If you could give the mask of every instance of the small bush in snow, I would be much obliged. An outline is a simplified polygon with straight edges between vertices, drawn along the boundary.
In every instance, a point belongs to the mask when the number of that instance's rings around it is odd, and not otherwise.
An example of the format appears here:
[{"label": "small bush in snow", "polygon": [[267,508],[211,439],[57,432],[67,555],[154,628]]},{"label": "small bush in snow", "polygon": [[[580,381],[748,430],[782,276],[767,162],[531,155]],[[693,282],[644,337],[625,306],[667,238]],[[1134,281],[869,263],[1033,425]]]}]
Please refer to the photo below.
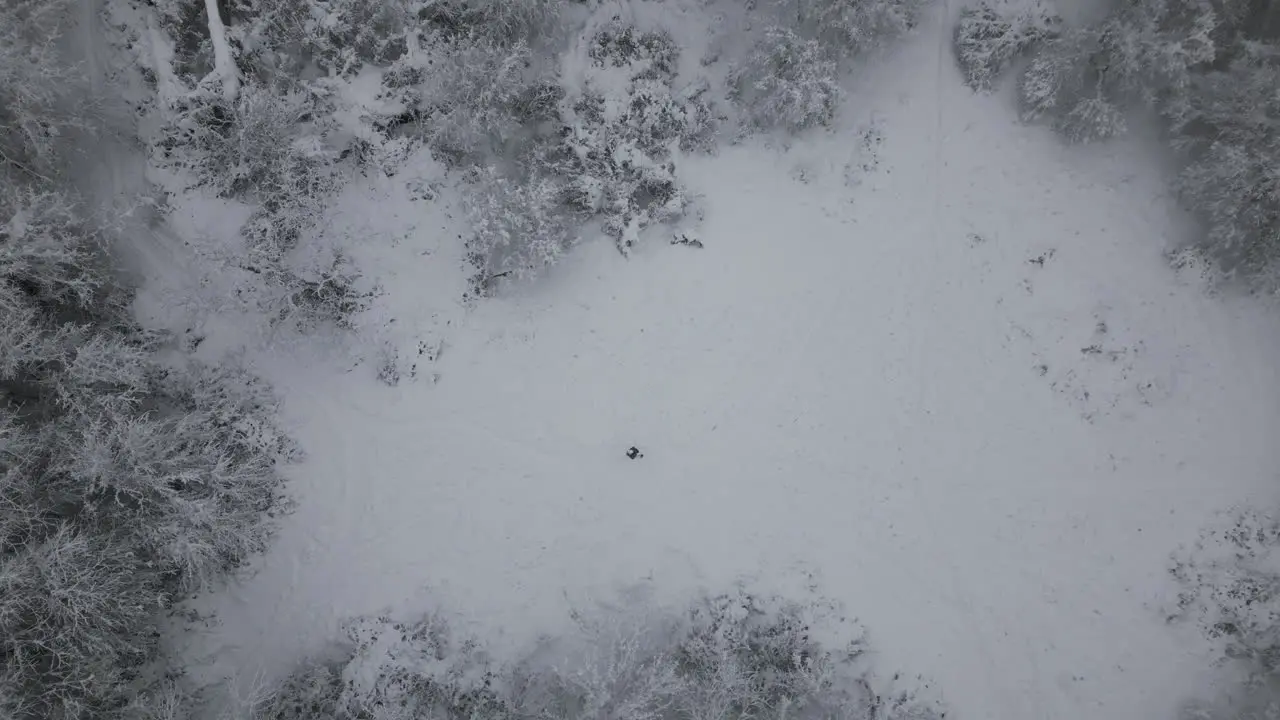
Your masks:
[{"label": "small bush in snow", "polygon": [[1056,36],[1061,20],[1044,1],[1017,8],[1010,7],[1010,2],[1005,2],[984,2],[975,7],[964,8],[955,29],[953,50],[967,85],[976,90],[990,90],[1011,63],[1038,43]]},{"label": "small bush in snow", "polygon": [[167,163],[190,172],[199,185],[211,187],[221,196],[253,199],[265,206],[283,205],[300,197],[313,197],[330,189],[333,183],[328,167],[335,155],[324,147],[322,138],[327,128],[314,122],[320,111],[315,98],[303,90],[246,85],[233,102],[199,92],[188,96],[173,114],[157,147]]},{"label": "small bush in snow", "polygon": [[631,606],[574,614],[576,633],[547,639],[513,664],[496,664],[475,641],[456,638],[439,617],[408,624],[383,618],[355,621],[347,630],[352,649],[348,659],[334,667],[306,668],[286,683],[255,720],[293,720],[305,712],[317,720],[351,720],[364,717],[513,718],[550,717],[566,719],[617,718],[659,720],[675,717],[738,719],[766,717],[927,720],[942,714],[904,693],[880,694],[871,689],[877,682],[866,665],[864,642],[856,636],[835,647],[826,646],[817,638],[838,629],[828,607],[820,603],[804,605],[737,592],[696,602],[687,613],[674,615]]},{"label": "small bush in snow", "polygon": [[733,69],[730,76],[731,96],[743,109],[749,124],[757,128],[780,127],[795,132],[813,127],[829,125],[834,118],[843,94],[837,80],[837,65],[818,40],[806,40],[790,29],[771,28],[754,48],[745,63]]},{"label": "small bush in snow", "polygon": [[611,66],[617,68],[626,68],[633,79],[672,79],[676,76],[679,50],[668,33],[653,31],[641,31],[615,17],[611,22],[595,34],[592,39],[589,55],[597,67]]},{"label": "small bush in snow", "polygon": [[1229,518],[1228,522],[1208,530],[1190,552],[1177,555],[1170,572],[1182,587],[1171,620],[1193,621],[1217,647],[1224,659],[1242,669],[1243,681],[1210,701],[1198,702],[1187,708],[1183,716],[1189,720],[1262,720],[1273,717],[1280,709],[1280,569],[1274,559],[1280,544],[1280,522],[1270,513],[1248,510]]},{"label": "small bush in snow", "polygon": [[1242,662],[1252,674],[1274,676],[1280,672],[1280,579],[1280,568],[1275,566],[1275,554],[1280,545],[1280,521],[1269,514],[1250,510],[1237,514],[1225,525],[1208,530],[1192,551],[1178,558],[1170,571],[1182,587],[1173,618],[1193,621],[1219,645],[1224,656]]}]

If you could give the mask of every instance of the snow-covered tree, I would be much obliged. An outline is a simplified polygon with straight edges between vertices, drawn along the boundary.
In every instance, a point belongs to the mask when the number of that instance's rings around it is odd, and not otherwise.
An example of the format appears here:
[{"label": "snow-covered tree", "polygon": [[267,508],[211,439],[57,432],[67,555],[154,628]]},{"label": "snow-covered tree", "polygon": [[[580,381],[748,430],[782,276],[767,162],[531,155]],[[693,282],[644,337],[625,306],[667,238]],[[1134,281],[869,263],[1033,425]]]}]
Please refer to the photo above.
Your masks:
[{"label": "snow-covered tree", "polygon": [[966,83],[975,90],[990,90],[1013,61],[1038,43],[1056,36],[1061,23],[1060,19],[1046,0],[1028,3],[1011,0],[995,0],[962,9],[954,34],[953,50]]},{"label": "snow-covered tree", "polygon": [[385,68],[409,51],[415,28],[414,3],[403,0],[334,0],[326,3],[309,0],[243,0],[231,5],[236,8],[236,34],[243,38],[244,53],[242,61],[267,73],[295,77],[307,71],[309,64],[324,74],[348,79],[368,66]]},{"label": "snow-covered tree", "polygon": [[125,310],[126,293],[114,284],[96,235],[64,193],[27,188],[0,199],[0,225],[8,228],[0,243],[0,473],[0,532],[0,697],[0,713],[16,718],[111,717],[129,698],[137,671],[156,654],[151,626],[157,613],[174,597],[223,575],[263,546],[270,530],[266,513],[282,506],[276,465],[290,447],[273,428],[271,397],[247,375],[162,362],[160,340],[133,325]]},{"label": "snow-covered tree", "polygon": [[765,29],[748,51],[746,58],[736,63],[728,78],[730,96],[744,111],[744,131],[778,127],[793,132],[831,123],[842,98],[839,77],[850,61],[883,46],[914,28],[928,0],[773,0],[749,5]]},{"label": "snow-covered tree", "polygon": [[397,64],[393,69],[393,82],[401,89],[398,98],[412,119],[405,130],[424,140],[442,157],[455,162],[491,162],[504,155],[527,134],[526,126],[552,118],[562,93],[552,77],[533,67],[531,51],[523,42],[500,44],[484,39],[449,41],[432,45],[421,54]]},{"label": "snow-covered tree", "polygon": [[707,149],[718,121],[705,97],[709,85],[695,81],[679,91],[675,88],[679,51],[668,32],[639,29],[616,18],[596,31],[585,52],[591,65],[583,86],[570,95],[546,78],[502,103],[462,103],[458,114],[465,119],[469,107],[495,107],[494,117],[503,120],[516,138],[513,150],[494,159],[509,168],[503,172],[492,166],[475,174],[467,205],[475,231],[467,246],[477,270],[476,292],[490,292],[497,277],[528,277],[556,260],[572,244],[582,223],[598,219],[603,232],[614,240],[620,252],[627,254],[647,227],[681,217],[692,203],[676,178],[676,153]]},{"label": "snow-covered tree", "polygon": [[473,291],[478,295],[490,295],[497,280],[503,277],[527,278],[555,263],[573,242],[575,222],[565,205],[565,188],[556,178],[544,175],[522,181],[505,177],[492,167],[473,172],[473,182],[465,197],[465,206],[472,230],[467,246],[469,260],[477,270]]},{"label": "snow-covered tree", "polygon": [[1127,100],[1112,94],[1101,84],[1093,63],[1098,36],[1094,31],[1071,29],[1046,44],[1033,59],[1020,79],[1018,87],[1022,119],[1030,121],[1047,119],[1070,140],[1080,142],[1106,139],[1123,133],[1126,127],[1124,111],[1116,104]]},{"label": "snow-covered tree", "polygon": [[657,30],[640,30],[615,19],[595,34],[589,54],[595,66],[583,88],[564,103],[560,141],[541,160],[567,181],[566,199],[577,213],[602,219],[602,228],[624,255],[631,251],[645,228],[682,217],[692,203],[677,177],[676,153],[706,149],[715,133],[718,119],[706,97],[708,84],[696,80],[676,90],[679,50],[668,32]]},{"label": "snow-covered tree", "polygon": [[730,75],[731,97],[744,109],[748,124],[758,128],[780,127],[795,132],[817,126],[828,126],[834,118],[843,94],[837,80],[837,65],[818,40],[803,38],[793,30],[775,27],[768,30],[744,63],[734,68]]},{"label": "snow-covered tree", "polygon": [[1228,270],[1252,279],[1268,292],[1280,288],[1280,90],[1280,52],[1252,44],[1230,66],[1195,78],[1184,109],[1174,126],[1180,145],[1190,159],[1177,184],[1189,206],[1204,213],[1208,227],[1207,243],[1225,263]]},{"label": "snow-covered tree", "polygon": [[69,15],[74,6],[62,0],[15,0],[0,4],[0,167],[3,171],[0,181],[15,172],[38,178],[47,178],[56,172],[64,136],[71,130],[87,130],[92,126],[83,77],[79,72],[60,58],[57,42],[63,28],[71,22]]},{"label": "snow-covered tree", "polygon": [[270,392],[232,364],[216,370],[186,362],[163,337],[137,326],[128,310],[130,294],[106,249],[112,236],[75,192],[69,176],[71,140],[89,138],[96,119],[74,100],[75,84],[43,87],[41,83],[76,76],[55,49],[66,45],[60,33],[67,8],[53,2],[6,3],[0,14],[0,222],[0,716],[17,720],[125,718],[149,690],[158,658],[156,619],[176,598],[226,575],[264,545],[271,528],[269,514],[285,508],[277,464],[291,455],[291,445],[275,430]]},{"label": "snow-covered tree", "polygon": [[828,602],[799,603],[738,591],[694,601],[685,612],[671,613],[637,604],[573,612],[574,633],[546,639],[512,663],[497,663],[476,641],[458,636],[440,615],[407,622],[385,617],[356,619],[347,625],[348,657],[334,664],[305,667],[284,683],[277,693],[260,707],[253,720],[352,720],[363,717],[386,718],[430,717],[463,720],[540,717],[586,720],[593,718],[731,720],[765,717],[934,720],[943,716],[941,708],[884,683],[870,671],[865,644],[856,628],[837,628]]},{"label": "snow-covered tree", "polygon": [[826,50],[840,57],[852,57],[876,48],[912,29],[928,0],[778,0],[785,13],[786,27],[794,29],[804,37],[820,41]]},{"label": "snow-covered tree", "polygon": [[1220,16],[1206,0],[1141,0],[1126,5],[1096,26],[1072,28],[1042,43],[1042,49],[1027,68],[1019,85],[1023,111],[1027,119],[1046,118],[1078,140],[1105,138],[1123,132],[1123,110],[1128,104],[1143,103],[1163,112],[1177,114],[1195,73],[1208,68],[1219,54],[1215,34]]},{"label": "snow-covered tree", "polygon": [[0,505],[6,509],[0,540],[0,689],[0,712],[14,718],[111,717],[131,695],[136,674],[157,655],[152,625],[157,614],[178,596],[223,576],[265,545],[270,526],[267,514],[283,507],[276,463],[291,451],[287,441],[273,428],[271,397],[247,375],[230,370],[172,367],[160,361],[158,344],[110,307],[63,303],[42,292],[39,272],[30,286],[0,266],[0,306],[6,309],[1,336],[19,341],[0,350]]},{"label": "snow-covered tree", "polygon": [[1168,121],[1170,140],[1187,164],[1177,183],[1187,207],[1203,216],[1208,230],[1203,242],[1206,254],[1222,263],[1226,275],[1245,279],[1254,287],[1273,293],[1280,285],[1280,208],[1275,169],[1280,163],[1280,143],[1277,139],[1275,86],[1280,76],[1280,35],[1267,18],[1276,17],[1275,4],[1243,0],[1137,0],[1123,4],[1096,25],[1068,29],[1042,43],[1019,83],[1024,118],[1047,120],[1073,140],[1105,139],[1125,130],[1127,110],[1136,105],[1152,109]]},{"label": "snow-covered tree", "polygon": [[432,28],[449,36],[469,35],[498,45],[532,44],[552,37],[558,28],[568,0],[430,0],[425,3],[420,15]]},{"label": "snow-covered tree", "polygon": [[312,62],[324,73],[347,78],[367,67],[386,68],[397,61],[423,54],[423,46],[439,41],[471,43],[504,47],[538,44],[555,36],[567,0],[427,0],[423,3],[404,0],[240,0],[230,3],[236,22],[231,36],[241,38],[243,63],[276,72],[294,75]]}]

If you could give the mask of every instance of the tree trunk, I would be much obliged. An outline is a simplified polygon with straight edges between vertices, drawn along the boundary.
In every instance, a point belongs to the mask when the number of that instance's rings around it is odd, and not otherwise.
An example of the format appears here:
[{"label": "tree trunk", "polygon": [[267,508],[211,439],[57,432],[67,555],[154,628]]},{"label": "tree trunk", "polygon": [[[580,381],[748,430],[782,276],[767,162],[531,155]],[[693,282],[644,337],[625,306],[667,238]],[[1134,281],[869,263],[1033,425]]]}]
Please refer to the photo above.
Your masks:
[{"label": "tree trunk", "polygon": [[222,21],[217,0],[205,0],[205,6],[208,22],[210,37],[214,53],[214,71],[221,83],[223,98],[229,102],[234,102],[238,94],[239,88],[239,80],[238,73],[226,34],[226,29]]}]

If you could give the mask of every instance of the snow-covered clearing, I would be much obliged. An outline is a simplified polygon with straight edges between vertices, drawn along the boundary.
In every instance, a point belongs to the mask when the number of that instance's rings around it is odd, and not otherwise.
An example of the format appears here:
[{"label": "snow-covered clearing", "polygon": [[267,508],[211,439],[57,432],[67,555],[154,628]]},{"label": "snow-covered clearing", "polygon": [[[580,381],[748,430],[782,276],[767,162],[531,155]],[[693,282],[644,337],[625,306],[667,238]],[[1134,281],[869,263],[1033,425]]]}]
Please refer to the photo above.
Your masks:
[{"label": "snow-covered clearing", "polygon": [[[310,458],[292,471],[299,507],[253,578],[198,603],[220,617],[192,650],[218,658],[212,672],[279,675],[326,643],[347,615],[440,607],[460,615],[485,637],[514,646],[567,623],[568,601],[609,597],[619,584],[648,581],[671,599],[746,577],[770,589],[814,582],[868,625],[882,672],[921,673],[961,718],[1167,718],[1208,662],[1200,638],[1163,620],[1173,591],[1166,572],[1169,552],[1195,537],[1212,512],[1264,493],[1280,465],[1276,322],[1248,301],[1208,297],[1192,273],[1178,278],[1160,257],[1189,223],[1175,212],[1152,153],[1136,140],[1069,149],[1043,129],[1019,126],[1004,97],[975,96],[959,83],[938,24],[930,24],[855,81],[838,127],[780,150],[756,141],[683,162],[682,175],[704,197],[703,249],[669,245],[659,233],[624,260],[607,240],[585,244],[538,285],[463,308],[464,279],[446,190],[434,201],[417,200],[411,171],[370,181],[344,198],[336,223],[401,239],[371,241],[359,263],[382,282],[396,321],[384,332],[396,348],[427,344],[420,358],[406,351],[398,387],[377,383],[370,365],[351,370],[306,348],[258,361],[286,398],[286,412]],[[623,452],[634,443],[646,456],[633,462]]]}]

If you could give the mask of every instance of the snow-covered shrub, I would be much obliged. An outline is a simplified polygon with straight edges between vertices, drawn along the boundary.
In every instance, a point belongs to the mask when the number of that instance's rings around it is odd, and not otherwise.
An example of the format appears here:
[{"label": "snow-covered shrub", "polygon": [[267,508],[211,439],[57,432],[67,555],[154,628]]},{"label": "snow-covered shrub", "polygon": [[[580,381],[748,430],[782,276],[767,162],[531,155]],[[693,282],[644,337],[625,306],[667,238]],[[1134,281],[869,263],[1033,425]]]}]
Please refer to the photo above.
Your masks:
[{"label": "snow-covered shrub", "polygon": [[[571,245],[582,222],[596,218],[624,255],[635,245],[643,228],[682,216],[690,202],[676,177],[674,152],[707,149],[715,132],[715,118],[705,98],[708,85],[695,83],[681,92],[674,89],[678,51],[668,33],[639,30],[616,19],[594,34],[587,52],[593,66],[584,88],[567,99],[560,87],[541,81],[532,97],[527,91],[516,97],[521,103],[500,103],[509,122],[524,132],[521,152],[513,153],[515,169],[502,172],[492,167],[477,173],[467,204],[474,232],[468,243],[469,255],[478,272],[474,290],[482,295],[492,290],[492,281],[503,276],[530,276],[555,261]],[[553,128],[553,133],[529,129],[530,124]]]},{"label": "snow-covered shrub", "polygon": [[408,623],[382,616],[353,619],[344,625],[344,640],[350,655],[337,662],[323,662],[304,668],[284,681],[252,714],[253,720],[354,720],[358,718],[447,718],[461,720],[507,717],[512,706],[495,693],[496,668],[475,640],[458,636],[439,616],[429,616]]},{"label": "snow-covered shrub", "polygon": [[688,152],[710,148],[718,122],[707,99],[708,83],[695,81],[676,91],[678,50],[669,34],[659,31],[640,31],[615,19],[594,35],[589,52],[595,68],[581,91],[564,104],[560,142],[540,160],[568,181],[567,199],[574,210],[586,216],[601,218],[603,231],[614,239],[620,252],[627,254],[647,227],[683,216],[691,202],[676,176],[676,151]]},{"label": "snow-covered shrub", "polygon": [[396,64],[384,81],[389,93],[406,109],[403,114],[407,120],[398,121],[403,132],[423,138],[438,155],[455,163],[485,161],[504,155],[514,141],[521,141],[531,133],[530,127],[554,117],[554,109],[562,94],[554,79],[535,66],[529,47],[523,43],[501,44],[482,39],[465,38],[434,44],[423,52]]},{"label": "snow-covered shrub", "polygon": [[254,720],[294,720],[303,716],[317,720],[435,717],[460,720],[526,718],[661,720],[676,717],[736,720],[765,717],[925,720],[943,717],[938,709],[905,693],[882,687],[868,666],[865,644],[856,628],[841,627],[829,603],[797,603],[738,591],[694,602],[686,613],[671,613],[632,604],[574,613],[575,633],[547,638],[512,663],[496,663],[476,641],[457,638],[439,616],[408,624],[383,617],[355,621],[348,626],[350,656],[336,666],[307,667],[290,679]]},{"label": "snow-covered shrub", "polygon": [[679,49],[668,33],[656,31],[642,31],[616,17],[592,37],[589,55],[596,67],[625,68],[632,79],[672,79],[676,75],[679,56]]},{"label": "snow-covered shrub", "polygon": [[591,94],[581,98],[568,113],[563,148],[567,151],[559,167],[561,173],[570,179],[566,197],[572,208],[586,215],[602,217],[604,232],[614,239],[620,251],[625,254],[636,244],[640,231],[652,224],[677,218],[684,213],[689,201],[676,177],[669,143],[679,144],[681,131],[687,128],[688,111],[672,97],[669,88],[654,81],[638,81],[632,88],[631,101],[622,107],[608,103],[603,95]]},{"label": "snow-covered shrub", "polygon": [[1248,509],[1230,517],[1221,526],[1209,528],[1191,551],[1176,557],[1170,572],[1182,587],[1173,618],[1193,622],[1218,644],[1224,657],[1241,661],[1252,674],[1276,676],[1280,671],[1280,563],[1280,522],[1272,514]]},{"label": "snow-covered shrub", "polygon": [[[577,123],[614,125],[620,133],[631,137],[646,154],[666,156],[671,141],[678,141],[678,147],[687,152],[710,149],[716,127],[716,119],[708,97],[710,87],[705,78],[696,79],[680,90],[675,90],[680,52],[669,32],[655,30],[641,31],[616,17],[592,37],[589,55],[600,76],[572,105],[566,121],[571,126]],[[608,77],[621,72],[626,82],[611,82]],[[605,88],[620,85],[625,87],[625,93],[613,93]]]},{"label": "snow-covered shrub", "polygon": [[355,715],[374,707],[381,707],[413,717],[469,718],[487,716],[486,709],[500,707],[501,701],[489,689],[493,679],[492,663],[474,639],[458,636],[441,617],[429,616],[410,623],[397,622],[385,617],[357,619],[347,624],[346,635],[354,645],[353,657],[341,676],[346,682],[340,706]]},{"label": "snow-covered shrub", "polygon": [[1084,143],[1104,140],[1121,135],[1127,131],[1127,121],[1124,112],[1114,104],[1099,96],[1080,99],[1073,104],[1070,110],[1056,120],[1054,126],[1068,140],[1078,143]]},{"label": "snow-covered shrub", "polygon": [[377,284],[365,278],[342,253],[311,246],[278,262],[267,255],[236,247],[228,248],[217,242],[198,242],[191,245],[201,273],[197,281],[198,291],[175,287],[169,295],[174,306],[183,308],[189,323],[199,327],[208,319],[230,313],[240,317],[243,328],[269,343],[287,341],[326,328],[347,331],[357,329],[360,315],[370,308],[381,292]]},{"label": "snow-covered shrub", "polygon": [[405,0],[330,0],[324,3],[313,0],[256,0],[251,2],[232,3],[233,17],[240,29],[246,60],[268,71],[293,75],[312,64],[322,72],[343,78],[351,76],[367,66],[385,67],[403,56],[417,24],[413,3]]},{"label": "snow-covered shrub", "polygon": [[464,197],[466,211],[473,232],[466,244],[469,261],[477,270],[473,292],[479,295],[490,294],[493,282],[502,277],[527,278],[555,262],[572,245],[576,224],[565,206],[565,188],[557,179],[547,176],[533,177],[523,181],[507,178],[491,167],[473,172],[473,183]]},{"label": "snow-covered shrub", "polygon": [[328,323],[336,323],[340,329],[355,329],[354,318],[369,308],[381,291],[377,285],[370,286],[344,256],[336,255],[328,264],[290,272],[281,284],[289,291],[276,314],[278,321],[290,321],[303,330],[315,328]]},{"label": "snow-covered shrub", "polygon": [[[230,3],[232,30],[242,64],[266,73],[294,77],[313,68],[337,77],[348,78],[368,67],[383,68],[421,53],[424,45],[441,42],[507,47],[544,42],[557,31],[565,0],[428,0],[424,3],[405,0],[240,0]],[[184,23],[183,6],[180,2],[166,14],[174,18],[165,24],[175,33],[195,31],[198,37],[208,32],[188,9]],[[196,42],[192,49],[209,55],[202,42]]]},{"label": "snow-covered shrub", "polygon": [[748,123],[757,128],[779,127],[795,132],[817,126],[828,126],[834,118],[843,94],[837,79],[837,63],[818,40],[806,39],[789,29],[775,27],[768,30],[744,63],[733,69],[730,75],[731,96],[744,110]]},{"label": "snow-covered shrub", "polygon": [[323,137],[327,128],[315,119],[322,114],[315,96],[300,88],[245,85],[234,102],[196,92],[181,100],[157,145],[166,163],[188,171],[199,185],[211,187],[221,196],[254,199],[267,206],[287,203],[294,195],[313,196],[333,187],[328,166],[336,155],[324,146]]},{"label": "snow-covered shrub", "polygon": [[1280,523],[1273,513],[1245,510],[1208,529],[1190,550],[1177,554],[1169,571],[1182,588],[1169,620],[1192,622],[1215,644],[1224,661],[1236,665],[1244,681],[1208,701],[1195,703],[1183,713],[1187,720],[1262,720],[1280,713],[1280,562]]},{"label": "snow-covered shrub", "polygon": [[991,2],[984,1],[975,7],[967,7],[962,10],[954,34],[953,50],[967,85],[976,90],[990,90],[1011,63],[1041,41],[1055,37],[1061,20],[1045,0],[1013,6],[1012,0],[995,0]]},{"label": "snow-covered shrub", "polygon": [[[1112,137],[1124,132],[1123,113],[1096,83],[1089,59],[1091,47],[1097,43],[1093,31],[1070,29],[1057,38],[1044,44],[1042,50],[1033,58],[1020,79],[1018,88],[1022,119],[1028,121],[1047,119],[1072,141],[1087,141]],[[1091,127],[1083,122],[1079,108],[1083,105],[1091,108],[1083,117],[1096,117],[1104,123]],[[1118,124],[1104,122],[1116,118],[1122,121]]]},{"label": "snow-covered shrub", "polygon": [[472,36],[491,44],[508,45],[535,43],[555,34],[568,0],[428,0],[419,12],[419,17],[429,28],[448,37]]},{"label": "snow-covered shrub", "polygon": [[914,27],[928,0],[779,0],[792,26],[805,37],[818,40],[827,51],[838,57],[851,57],[873,49],[905,33]]},{"label": "snow-covered shrub", "polygon": [[760,4],[765,31],[751,47],[745,60],[735,63],[727,79],[729,95],[742,109],[745,130],[780,128],[794,132],[832,123],[843,96],[839,81],[841,71],[847,68],[847,62],[882,46],[912,29],[928,0],[777,0]]},{"label": "snow-covered shrub", "polygon": [[338,186],[333,166],[337,153],[326,146],[323,137],[327,128],[315,119],[320,112],[314,95],[297,89],[271,88],[250,84],[243,87],[234,102],[200,93],[191,94],[174,114],[158,147],[165,161],[192,174],[198,185],[209,186],[221,196],[239,198],[255,203],[260,209],[243,229],[251,250],[276,262],[296,246],[301,236],[312,228],[325,202]]},{"label": "snow-covered shrub", "polygon": [[343,681],[333,668],[323,664],[319,664],[292,675],[283,682],[255,712],[255,717],[276,720],[313,720],[340,717],[339,704],[342,697]]},{"label": "snow-covered shrub", "polygon": [[[219,303],[232,302],[245,310],[259,309],[275,322],[288,321],[305,327],[326,321],[348,326],[353,316],[367,305],[372,289],[356,287],[359,273],[339,256],[328,262],[299,263],[294,256],[313,257],[320,251],[305,243],[320,232],[319,222],[340,184],[339,154],[326,143],[329,124],[317,119],[325,112],[321,97],[301,90],[279,91],[247,83],[233,104],[209,95],[193,94],[171,124],[160,149],[168,162],[192,174],[198,183],[253,204],[256,210],[241,228],[244,247],[231,249],[194,248],[210,272],[234,287],[235,297],[227,297],[219,286]],[[245,276],[238,281],[227,276]]]}]

